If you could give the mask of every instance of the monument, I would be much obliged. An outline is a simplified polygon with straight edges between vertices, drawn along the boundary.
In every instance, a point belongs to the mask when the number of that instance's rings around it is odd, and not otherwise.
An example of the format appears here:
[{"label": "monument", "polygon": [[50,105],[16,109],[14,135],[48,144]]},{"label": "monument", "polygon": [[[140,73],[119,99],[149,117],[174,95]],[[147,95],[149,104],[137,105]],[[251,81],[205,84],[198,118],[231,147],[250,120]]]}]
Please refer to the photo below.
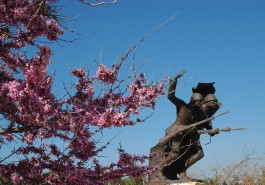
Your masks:
[{"label": "monument", "polygon": [[[204,156],[203,150],[200,141],[200,134],[207,133],[212,136],[220,131],[217,129],[213,130],[211,120],[213,119],[216,112],[221,106],[214,94],[215,92],[214,82],[208,83],[200,83],[195,87],[191,89],[193,93],[189,102],[187,103],[175,95],[177,82],[180,77],[184,75],[185,71],[182,71],[175,76],[170,82],[168,93],[168,99],[176,106],[176,120],[166,129],[165,136],[160,139],[159,143],[150,149],[150,155],[149,166],[154,172],[149,177],[149,185],[164,185],[191,182],[195,181],[186,175],[186,170]],[[220,130],[224,132],[228,130]]]}]

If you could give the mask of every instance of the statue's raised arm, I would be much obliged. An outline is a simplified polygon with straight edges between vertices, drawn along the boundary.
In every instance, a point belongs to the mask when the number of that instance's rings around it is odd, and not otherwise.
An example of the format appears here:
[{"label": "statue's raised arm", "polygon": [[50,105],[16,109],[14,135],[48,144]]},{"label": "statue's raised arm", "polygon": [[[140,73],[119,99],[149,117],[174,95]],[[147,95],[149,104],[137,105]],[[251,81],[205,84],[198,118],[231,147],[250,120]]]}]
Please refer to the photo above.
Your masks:
[{"label": "statue's raised arm", "polygon": [[177,79],[184,75],[184,74],[186,71],[184,70],[180,72],[174,77],[175,78],[170,79],[170,83],[168,93],[168,98],[172,103],[176,105],[177,108],[179,108],[183,102],[183,101],[175,96],[177,81]]}]

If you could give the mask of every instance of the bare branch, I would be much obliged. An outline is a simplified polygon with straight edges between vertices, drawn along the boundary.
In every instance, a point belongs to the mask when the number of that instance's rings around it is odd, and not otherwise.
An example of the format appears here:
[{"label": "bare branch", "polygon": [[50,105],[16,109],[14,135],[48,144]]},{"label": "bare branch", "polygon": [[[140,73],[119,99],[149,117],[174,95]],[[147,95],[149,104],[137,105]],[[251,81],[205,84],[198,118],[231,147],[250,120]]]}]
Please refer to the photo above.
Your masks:
[{"label": "bare branch", "polygon": [[0,164],[5,161],[5,160],[9,158],[16,153],[18,152],[14,149],[11,153],[11,154],[6,157],[2,159],[1,158]]},{"label": "bare branch", "polygon": [[[261,160],[262,158],[258,156],[254,156],[255,152],[253,148],[251,149],[253,150],[249,151],[244,150],[243,153],[243,159],[242,159],[237,163],[232,166],[230,170],[227,171],[227,175],[225,179],[224,180],[225,183],[229,178],[231,178],[232,175],[234,175],[236,170],[240,170],[240,168],[242,165],[247,163],[248,161],[253,160]],[[229,169],[228,167],[227,169]]]},{"label": "bare branch", "polygon": [[20,133],[24,132],[24,127],[20,127],[16,128],[9,128],[5,130],[0,130],[0,135],[11,134],[16,133]]},{"label": "bare branch", "polygon": [[145,35],[144,36],[143,38],[138,41],[135,45],[128,49],[127,53],[123,56],[125,57],[122,57],[122,60],[125,60],[133,50],[135,50],[145,39],[158,30],[166,24],[177,16],[179,12],[176,13],[172,15],[174,16],[172,16],[165,21],[161,24],[149,32]]},{"label": "bare branch", "polygon": [[109,2],[105,2],[93,3],[88,2],[84,0],[78,0],[81,2],[90,6],[91,6],[95,7],[93,6],[99,6],[109,4],[116,4],[118,0],[114,0]]}]

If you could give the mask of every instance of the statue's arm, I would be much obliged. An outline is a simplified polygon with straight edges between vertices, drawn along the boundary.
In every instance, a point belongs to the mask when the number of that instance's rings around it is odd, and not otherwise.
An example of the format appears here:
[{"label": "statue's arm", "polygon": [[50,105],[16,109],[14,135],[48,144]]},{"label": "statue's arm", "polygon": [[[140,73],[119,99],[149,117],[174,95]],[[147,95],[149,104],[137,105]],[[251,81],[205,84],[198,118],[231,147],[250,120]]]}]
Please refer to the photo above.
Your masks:
[{"label": "statue's arm", "polygon": [[[209,121],[209,125],[208,123],[205,128],[208,130],[213,130],[212,121]],[[217,133],[209,133],[210,136],[213,136]]]},{"label": "statue's arm", "polygon": [[210,122],[204,127],[208,130],[212,130],[213,129],[212,125],[212,121],[208,121]]},{"label": "statue's arm", "polygon": [[173,79],[170,80],[170,83],[168,93],[168,99],[174,104],[178,107],[180,107],[182,105],[183,101],[175,96],[177,81],[177,79],[181,77],[186,71],[184,70],[182,71],[176,75]]}]

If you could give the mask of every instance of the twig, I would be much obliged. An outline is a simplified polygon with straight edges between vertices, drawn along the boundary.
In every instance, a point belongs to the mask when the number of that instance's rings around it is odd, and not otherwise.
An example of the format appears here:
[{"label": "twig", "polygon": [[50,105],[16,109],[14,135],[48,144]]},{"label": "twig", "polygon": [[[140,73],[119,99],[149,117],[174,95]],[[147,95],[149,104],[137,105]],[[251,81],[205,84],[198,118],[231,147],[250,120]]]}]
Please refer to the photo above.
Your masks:
[{"label": "twig", "polygon": [[246,151],[248,152],[244,152],[244,158],[237,163],[232,169],[228,171],[226,178],[225,177],[224,182],[226,182],[234,173],[234,171],[247,162],[251,160],[257,160],[260,158],[258,157],[251,157],[253,156],[255,152],[253,148],[251,152]]},{"label": "twig", "polygon": [[43,5],[45,1],[46,0],[42,0],[40,3],[40,6],[39,7],[33,16],[30,20],[27,26],[28,28],[35,17],[36,17]]},{"label": "twig", "polygon": [[11,154],[4,158],[0,161],[0,164],[6,160],[6,159],[10,158],[13,154],[17,153],[17,150],[14,149],[11,153]]},{"label": "twig", "polygon": [[186,154],[189,149],[190,149],[191,145],[195,144],[197,142],[196,140],[193,144],[190,140],[190,144],[185,146],[189,146],[188,147],[180,156],[175,159],[173,159],[170,163],[163,165],[165,166],[161,166],[157,169],[160,169],[166,166],[170,166],[171,164],[179,159],[184,155]]},{"label": "twig", "polygon": [[145,36],[133,46],[130,48],[128,50],[124,56],[123,58],[122,56],[122,60],[125,60],[133,50],[135,50],[145,39],[158,30],[170,21],[176,17],[179,13],[180,12],[176,12],[176,13],[161,24],[149,32],[145,35],[143,35]]},{"label": "twig", "polygon": [[114,0],[109,2],[105,2],[93,3],[88,2],[84,0],[78,0],[81,2],[90,6],[94,6],[92,7],[97,6],[98,6],[110,4],[116,4],[118,0]]},{"label": "twig", "polygon": [[67,90],[65,82],[62,80],[62,81],[64,88],[64,89],[70,98],[72,98],[72,97],[69,91]]}]

